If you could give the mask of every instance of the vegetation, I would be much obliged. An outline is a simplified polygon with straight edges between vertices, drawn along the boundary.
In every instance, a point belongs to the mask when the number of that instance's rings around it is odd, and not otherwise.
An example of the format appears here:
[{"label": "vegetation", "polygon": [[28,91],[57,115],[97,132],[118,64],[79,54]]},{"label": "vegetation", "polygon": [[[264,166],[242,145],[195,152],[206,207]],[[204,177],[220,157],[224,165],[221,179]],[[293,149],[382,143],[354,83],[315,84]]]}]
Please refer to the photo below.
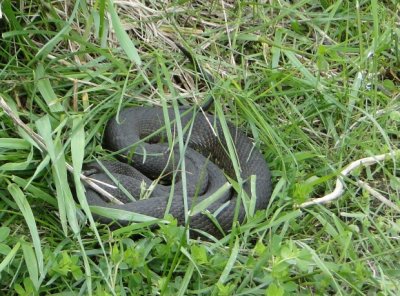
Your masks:
[{"label": "vegetation", "polygon": [[[400,290],[400,174],[398,158],[400,121],[400,5],[397,0],[207,1],[156,1],[122,0],[73,1],[3,0],[0,12],[0,95],[20,119],[43,138],[46,150],[37,144],[29,133],[17,127],[5,112],[0,111],[0,295],[92,294],[97,295],[194,295],[318,295],[327,294],[350,295],[397,295]],[[176,225],[173,220],[152,232],[144,222],[113,231],[106,225],[96,224],[91,220],[79,180],[82,163],[110,156],[101,147],[102,132],[106,121],[122,107],[136,105],[198,105],[212,94],[218,108],[209,110],[239,126],[253,138],[269,163],[273,174],[274,190],[268,209],[252,216],[234,232],[220,241],[186,240],[184,228]],[[332,192],[340,171],[353,160],[389,152],[394,154],[376,165],[359,168],[346,178],[345,193],[331,203],[299,209],[298,205],[305,201]],[[205,69],[215,77],[215,84],[209,89],[191,64],[174,46],[168,37],[185,45]],[[363,181],[393,204],[385,204],[375,198],[370,190],[363,189],[358,181]],[[66,162],[74,166],[74,174],[67,173]]]}]

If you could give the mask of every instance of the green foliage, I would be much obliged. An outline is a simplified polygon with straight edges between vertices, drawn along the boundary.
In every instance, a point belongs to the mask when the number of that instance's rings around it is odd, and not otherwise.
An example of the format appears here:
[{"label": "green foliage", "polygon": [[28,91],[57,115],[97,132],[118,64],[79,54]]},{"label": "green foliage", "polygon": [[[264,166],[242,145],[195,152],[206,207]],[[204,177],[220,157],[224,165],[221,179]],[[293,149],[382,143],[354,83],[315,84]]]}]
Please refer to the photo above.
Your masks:
[{"label": "green foliage", "polygon": [[8,245],[3,243],[7,238],[9,236],[10,230],[8,227],[0,227],[0,254],[6,256],[10,253],[11,249]]},{"label": "green foliage", "polygon": [[[319,0],[288,1],[121,1],[98,0],[92,6],[86,1],[5,1],[1,2],[0,33],[0,94],[19,118],[42,137],[47,149],[43,150],[26,131],[16,127],[8,116],[0,109],[0,295],[80,294],[85,295],[125,295],[133,291],[135,295],[327,295],[397,295],[400,288],[400,219],[396,208],[381,203],[367,190],[361,189],[355,181],[364,181],[399,207],[400,178],[398,157],[367,168],[361,167],[347,177],[344,196],[331,204],[300,210],[296,206],[310,198],[322,196],[332,191],[339,173],[348,163],[357,159],[399,149],[400,111],[400,55],[399,4],[397,0],[379,1]],[[78,178],[84,162],[112,157],[100,145],[105,122],[123,107],[137,105],[195,105],[211,94],[216,98],[214,113],[223,121],[231,121],[248,133],[269,162],[275,187],[268,209],[252,215],[223,240],[190,240],[186,229],[169,216],[161,221],[138,215],[130,215],[137,222],[116,230],[94,223]],[[166,42],[168,35],[188,47],[202,66],[215,76],[215,83],[210,90],[186,59]],[[75,173],[68,176],[65,162],[74,165]],[[210,200],[192,209],[201,212]],[[105,210],[114,218],[121,212]],[[226,149],[234,156],[231,144]],[[240,165],[233,159],[235,170]]]}]

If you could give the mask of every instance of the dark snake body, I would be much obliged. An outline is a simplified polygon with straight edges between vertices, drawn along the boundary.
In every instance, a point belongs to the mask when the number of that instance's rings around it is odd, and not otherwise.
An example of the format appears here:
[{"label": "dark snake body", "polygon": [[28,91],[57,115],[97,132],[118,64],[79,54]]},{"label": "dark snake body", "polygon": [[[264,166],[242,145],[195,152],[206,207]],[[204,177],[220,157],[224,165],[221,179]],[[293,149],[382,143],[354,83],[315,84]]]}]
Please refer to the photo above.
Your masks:
[{"label": "dark snake body", "polygon": [[[108,123],[105,130],[103,143],[104,147],[112,151],[120,151],[125,149],[120,155],[119,159],[130,164],[116,161],[110,161],[102,162],[104,166],[125,189],[136,198],[140,193],[140,186],[142,182],[148,185],[161,174],[166,177],[168,183],[174,173],[181,171],[181,153],[177,143],[177,138],[172,150],[167,143],[160,143],[167,138],[165,131],[145,142],[139,140],[166,126],[163,109],[158,107],[138,107],[125,109],[120,112],[117,123],[116,117],[112,118]],[[215,116],[198,112],[193,117],[193,113],[183,114],[188,109],[180,109],[180,118],[183,130],[192,124],[192,129],[187,130],[183,137],[188,146],[185,150],[186,187],[180,173],[176,174],[171,205],[169,213],[173,215],[181,225],[185,223],[185,212],[182,188],[187,188],[187,195],[188,209],[208,197],[221,187],[227,181],[224,173],[233,179],[237,179],[221,124]],[[228,122],[228,128],[237,157],[244,190],[250,198],[252,193],[250,179],[251,175],[256,175],[255,190],[256,201],[255,210],[265,209],[271,194],[271,177],[266,161],[260,152],[255,148],[250,139],[235,126]],[[87,197],[89,204],[139,213],[157,218],[164,218],[172,186],[167,184],[155,186],[149,199],[130,201],[120,189],[106,189],[126,204],[120,205],[105,202],[98,193],[87,187]],[[217,212],[216,219],[224,232],[229,232],[232,227],[238,194],[231,188],[222,197],[206,209],[212,214]],[[217,237],[221,237],[221,232],[209,217],[203,213],[199,213],[190,217],[190,229],[197,229],[208,233]],[[90,177],[108,183],[114,184],[98,164],[92,163],[87,167],[93,171]],[[237,219],[241,224],[245,217],[244,205],[240,205]],[[175,113],[173,109],[167,109],[168,116],[171,121],[175,121]],[[177,133],[176,124],[171,124],[170,128],[173,135]],[[99,217],[102,222],[109,222],[112,220]],[[122,225],[126,225],[127,221],[118,220]],[[126,147],[133,147],[133,152]]]}]

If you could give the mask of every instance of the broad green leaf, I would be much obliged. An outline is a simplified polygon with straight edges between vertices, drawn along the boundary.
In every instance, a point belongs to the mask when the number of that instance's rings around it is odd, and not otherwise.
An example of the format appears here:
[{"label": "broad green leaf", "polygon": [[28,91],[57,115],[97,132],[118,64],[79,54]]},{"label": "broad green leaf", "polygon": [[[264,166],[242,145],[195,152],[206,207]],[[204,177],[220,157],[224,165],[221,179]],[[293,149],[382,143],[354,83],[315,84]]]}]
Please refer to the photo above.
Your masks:
[{"label": "broad green leaf", "polygon": [[30,231],[31,236],[34,247],[37,260],[37,264],[40,272],[42,274],[44,269],[43,256],[41,243],[35,219],[33,213],[24,193],[22,191],[16,184],[11,184],[7,187],[9,192],[12,196],[17,204],[23,216]]},{"label": "broad green leaf", "polygon": [[192,265],[196,268],[196,270],[200,277],[201,275],[202,277],[202,274],[196,263],[194,259],[185,247],[181,246],[180,250],[183,255],[187,257],[191,264]]},{"label": "broad green leaf", "polygon": [[23,190],[28,192],[32,194],[35,197],[44,201],[53,206],[57,206],[57,203],[53,196],[50,195],[44,191],[28,182],[28,181],[22,178],[17,176],[12,176],[12,181],[22,188],[23,188]]},{"label": "broad green leaf", "polygon": [[285,292],[284,288],[275,284],[276,283],[271,283],[266,291],[265,295],[268,296],[283,296]]},{"label": "broad green leaf", "polygon": [[6,256],[11,252],[11,248],[7,245],[2,243],[0,243],[0,255],[2,255]]},{"label": "broad green leaf", "polygon": [[16,244],[8,254],[3,260],[0,264],[0,273],[11,263],[14,257],[19,249],[21,245],[20,242],[17,242]]},{"label": "broad green leaf", "polygon": [[42,137],[47,148],[47,151],[50,156],[52,163],[52,167],[53,179],[56,186],[57,198],[61,222],[65,235],[67,235],[67,218],[72,230],[75,234],[79,233],[79,227],[76,214],[76,207],[68,181],[67,175],[67,171],[63,147],[59,138],[56,138],[53,142],[52,131],[49,117],[46,115],[35,122],[39,133]]},{"label": "broad green leaf", "polygon": [[[280,47],[273,46],[271,49],[272,54],[271,63],[271,67],[272,69],[276,69],[279,67],[279,63],[280,59],[281,51]],[[277,29],[275,34],[275,38],[274,43],[281,45],[282,48],[282,31],[281,29]]]},{"label": "broad green leaf", "polygon": [[39,288],[39,273],[37,261],[34,251],[31,245],[30,244],[26,242],[22,244],[22,248],[24,256],[25,263],[27,267],[30,278],[32,282],[36,289],[37,291]]},{"label": "broad green leaf", "polygon": [[40,93],[50,109],[51,112],[61,112],[64,110],[57,97],[52,87],[51,83],[49,79],[46,75],[45,70],[42,64],[38,64],[38,65],[35,72],[35,79],[37,82],[37,86]]},{"label": "broad green leaf", "polygon": [[85,135],[83,125],[83,121],[81,116],[77,117],[76,116],[73,120],[72,132],[71,141],[71,151],[73,163],[74,171],[78,176],[79,177],[83,163],[85,147]]},{"label": "broad green leaf", "polygon": [[0,138],[0,148],[8,149],[23,150],[27,150],[31,149],[31,144],[25,140],[24,139],[12,138]]},{"label": "broad green leaf", "polygon": [[0,227],[0,242],[6,241],[4,240],[9,236],[10,230],[10,228],[8,227]]}]

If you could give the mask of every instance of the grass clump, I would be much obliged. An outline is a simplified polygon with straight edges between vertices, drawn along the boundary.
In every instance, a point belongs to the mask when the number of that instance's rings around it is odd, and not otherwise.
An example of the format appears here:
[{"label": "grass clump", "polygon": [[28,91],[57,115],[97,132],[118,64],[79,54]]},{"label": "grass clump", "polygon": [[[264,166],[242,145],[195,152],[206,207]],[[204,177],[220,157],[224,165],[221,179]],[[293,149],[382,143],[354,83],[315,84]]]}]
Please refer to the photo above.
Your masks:
[{"label": "grass clump", "polygon": [[[400,288],[399,257],[400,222],[398,209],[379,202],[368,190],[362,189],[357,181],[364,181],[398,207],[400,186],[398,154],[384,162],[356,170],[347,178],[344,196],[332,203],[300,210],[296,207],[306,200],[329,193],[334,187],[337,175],[349,163],[360,158],[397,151],[399,147],[400,97],[399,1],[365,1],[323,0],[249,2],[245,1],[180,2],[168,1],[97,1],[93,6],[86,1],[6,1],[1,2],[0,94],[19,118],[42,137],[47,151],[38,146],[29,134],[14,125],[5,112],[0,112],[0,292],[5,295],[32,295],[61,293],[107,295],[137,294],[190,295],[292,295],[327,294],[352,295],[365,294],[396,295]],[[157,231],[150,231],[145,221],[114,231],[92,221],[78,177],[83,163],[108,155],[101,147],[101,136],[106,121],[124,106],[143,105],[199,104],[211,94],[223,117],[241,127],[251,136],[270,164],[275,188],[269,208],[256,214],[224,240],[213,242],[184,240],[185,230],[172,220]],[[172,47],[170,37],[188,47],[202,66],[216,78],[210,90],[186,59]],[[66,161],[75,168],[75,174],[67,175]],[[80,206],[75,205],[73,195],[77,196]]]}]

